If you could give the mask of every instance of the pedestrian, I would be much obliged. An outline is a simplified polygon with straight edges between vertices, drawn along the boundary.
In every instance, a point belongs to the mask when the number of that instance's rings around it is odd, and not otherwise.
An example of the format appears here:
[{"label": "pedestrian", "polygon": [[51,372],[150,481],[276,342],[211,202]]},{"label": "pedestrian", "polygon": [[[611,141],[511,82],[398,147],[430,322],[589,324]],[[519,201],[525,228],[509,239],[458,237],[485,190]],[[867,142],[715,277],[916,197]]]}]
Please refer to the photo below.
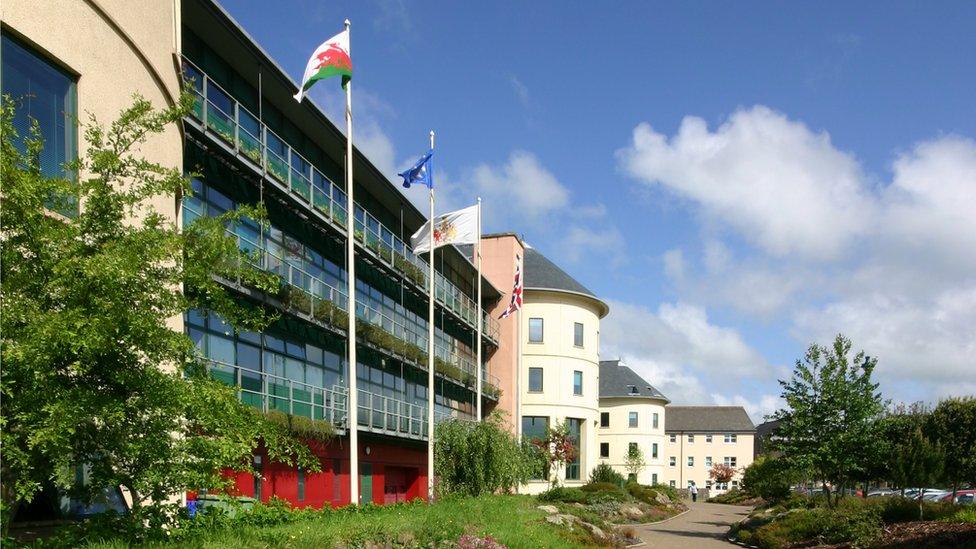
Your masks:
[{"label": "pedestrian", "polygon": [[690,491],[692,500],[692,502],[696,502],[697,501],[697,497],[698,491],[697,487],[693,482],[690,487]]}]

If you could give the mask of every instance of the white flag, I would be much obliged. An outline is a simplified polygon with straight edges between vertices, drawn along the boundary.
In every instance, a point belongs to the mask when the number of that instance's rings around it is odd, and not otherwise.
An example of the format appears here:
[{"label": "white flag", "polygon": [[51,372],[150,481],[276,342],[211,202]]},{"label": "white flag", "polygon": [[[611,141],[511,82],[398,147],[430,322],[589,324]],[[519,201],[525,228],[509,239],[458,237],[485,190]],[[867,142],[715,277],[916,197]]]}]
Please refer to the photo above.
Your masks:
[{"label": "white flag", "polygon": [[[435,217],[433,230],[434,248],[450,244],[474,244],[477,240],[477,205],[469,207]],[[430,251],[430,221],[427,221],[411,238],[411,243],[415,253]]]}]

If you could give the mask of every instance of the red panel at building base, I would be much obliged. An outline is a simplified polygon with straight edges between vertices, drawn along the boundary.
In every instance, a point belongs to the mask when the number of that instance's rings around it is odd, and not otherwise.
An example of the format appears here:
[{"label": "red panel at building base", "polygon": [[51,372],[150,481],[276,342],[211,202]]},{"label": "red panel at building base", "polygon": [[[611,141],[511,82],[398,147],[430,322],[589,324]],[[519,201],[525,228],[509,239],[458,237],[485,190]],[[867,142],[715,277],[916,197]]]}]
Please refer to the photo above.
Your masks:
[{"label": "red panel at building base", "polygon": [[[348,436],[334,440],[327,445],[312,444],[311,448],[321,461],[321,472],[309,473],[282,463],[270,463],[263,449],[254,454],[255,470],[260,471],[260,475],[230,471],[225,473],[234,479],[235,495],[253,497],[265,502],[274,497],[286,500],[296,507],[320,508],[326,505],[336,507],[350,504]],[[386,504],[426,498],[427,475],[426,446],[423,442],[371,437],[360,432],[359,469],[360,503]]]}]

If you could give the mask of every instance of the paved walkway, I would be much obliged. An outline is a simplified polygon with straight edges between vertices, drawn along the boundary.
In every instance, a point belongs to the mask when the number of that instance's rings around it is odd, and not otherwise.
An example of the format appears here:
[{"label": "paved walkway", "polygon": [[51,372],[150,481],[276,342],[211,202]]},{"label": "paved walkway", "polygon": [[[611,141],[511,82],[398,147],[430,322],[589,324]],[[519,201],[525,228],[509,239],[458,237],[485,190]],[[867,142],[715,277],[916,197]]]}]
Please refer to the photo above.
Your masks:
[{"label": "paved walkway", "polygon": [[692,504],[686,501],[690,506],[690,511],[678,517],[662,523],[638,527],[639,537],[645,541],[647,548],[673,548],[678,549],[689,548],[722,548],[727,549],[736,547],[725,539],[730,525],[748,516],[750,508],[742,506],[699,502]]}]

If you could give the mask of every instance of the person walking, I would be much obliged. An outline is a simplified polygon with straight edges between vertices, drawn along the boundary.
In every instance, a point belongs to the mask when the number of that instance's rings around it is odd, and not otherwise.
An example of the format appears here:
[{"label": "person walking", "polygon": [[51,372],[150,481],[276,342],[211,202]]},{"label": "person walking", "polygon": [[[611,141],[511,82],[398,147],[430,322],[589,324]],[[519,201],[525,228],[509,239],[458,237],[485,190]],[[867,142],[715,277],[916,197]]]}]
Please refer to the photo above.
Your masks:
[{"label": "person walking", "polygon": [[692,483],[690,488],[690,492],[692,500],[693,503],[697,501],[697,497],[698,491],[696,484]]}]

